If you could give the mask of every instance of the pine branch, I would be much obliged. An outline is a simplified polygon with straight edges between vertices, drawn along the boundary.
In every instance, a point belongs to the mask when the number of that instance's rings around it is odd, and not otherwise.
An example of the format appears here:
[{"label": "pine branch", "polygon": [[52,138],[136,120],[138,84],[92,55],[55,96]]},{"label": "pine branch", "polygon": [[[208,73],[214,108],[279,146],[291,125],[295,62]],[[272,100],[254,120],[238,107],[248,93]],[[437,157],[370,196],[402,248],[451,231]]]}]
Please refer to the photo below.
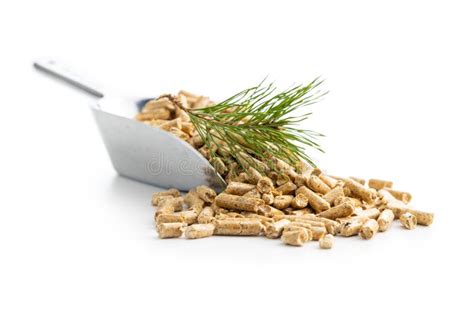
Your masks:
[{"label": "pine branch", "polygon": [[249,155],[263,161],[268,160],[268,157],[276,157],[294,166],[302,159],[314,167],[314,164],[305,152],[303,146],[309,146],[323,152],[316,139],[324,135],[312,131],[301,129],[297,127],[300,123],[308,118],[311,112],[297,116],[293,112],[298,109],[311,105],[321,99],[326,93],[316,89],[324,82],[317,78],[306,85],[299,85],[284,91],[277,93],[273,84],[264,85],[264,81],[256,86],[242,91],[224,101],[210,107],[198,109],[184,109],[188,114],[197,131],[210,151],[211,157],[217,157],[213,148],[219,148],[220,152],[235,159],[242,167],[249,164],[254,165],[248,158]]}]

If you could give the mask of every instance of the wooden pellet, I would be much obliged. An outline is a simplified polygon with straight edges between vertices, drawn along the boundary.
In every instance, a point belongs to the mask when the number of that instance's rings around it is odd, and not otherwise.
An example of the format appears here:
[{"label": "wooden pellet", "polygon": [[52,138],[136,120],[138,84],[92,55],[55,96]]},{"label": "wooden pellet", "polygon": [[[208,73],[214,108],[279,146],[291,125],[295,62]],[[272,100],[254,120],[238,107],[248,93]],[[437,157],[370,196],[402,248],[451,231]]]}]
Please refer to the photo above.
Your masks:
[{"label": "wooden pellet", "polygon": [[378,190],[386,188],[391,188],[393,184],[393,182],[384,180],[376,179],[369,179],[368,184],[369,187],[374,189]]},{"label": "wooden pellet", "polygon": [[285,244],[295,246],[302,246],[305,242],[309,241],[309,236],[306,230],[302,228],[301,229],[285,231],[282,235],[281,239]]},{"label": "wooden pellet", "polygon": [[181,236],[183,232],[184,223],[163,223],[158,225],[157,226],[157,230],[159,238],[177,238]]},{"label": "wooden pellet", "polygon": [[337,186],[323,196],[323,199],[326,200],[329,204],[334,206],[336,200],[344,198],[344,192],[341,186]]},{"label": "wooden pellet", "polygon": [[295,209],[301,209],[305,208],[308,204],[308,198],[304,195],[300,193],[301,194],[297,194],[291,201],[291,207]]},{"label": "wooden pellet", "polygon": [[265,203],[265,204],[269,205],[273,204],[274,200],[274,195],[271,193],[263,193],[262,195],[261,193],[261,198]]},{"label": "wooden pellet", "polygon": [[378,222],[374,219],[370,219],[364,223],[360,230],[360,232],[359,234],[361,238],[366,239],[370,239],[378,232],[379,228]]},{"label": "wooden pellet", "polygon": [[214,235],[224,235],[247,236],[258,236],[262,229],[261,223],[257,220],[246,219],[232,220],[227,219],[223,220],[215,220],[215,228]]},{"label": "wooden pellet", "polygon": [[188,205],[189,209],[194,211],[198,214],[200,213],[205,204],[204,200],[202,200],[196,190],[195,189],[190,191],[184,196],[184,202]]},{"label": "wooden pellet", "polygon": [[187,227],[184,232],[185,238],[190,239],[195,239],[208,237],[213,235],[213,234],[215,227],[213,224],[194,224],[192,225]]},{"label": "wooden pellet", "polygon": [[379,216],[377,220],[379,227],[379,231],[382,232],[386,231],[391,225],[394,219],[394,215],[392,210],[388,209],[385,209]]},{"label": "wooden pellet", "polygon": [[332,189],[333,189],[337,186],[339,181],[338,180],[326,175],[322,174],[320,174],[319,177],[326,185]]},{"label": "wooden pellet", "polygon": [[167,198],[159,202],[156,208],[156,214],[168,213],[172,213],[176,211],[182,210],[183,205],[184,201],[183,197],[175,197],[171,198]]},{"label": "wooden pellet", "polygon": [[196,187],[196,192],[200,199],[204,201],[204,202],[211,203],[213,202],[217,194],[216,193],[213,189],[207,186],[202,186],[204,185]]},{"label": "wooden pellet", "polygon": [[321,249],[331,249],[333,246],[335,237],[331,234],[327,234],[325,235],[319,239],[319,245]]},{"label": "wooden pellet", "polygon": [[281,192],[281,194],[286,195],[294,193],[294,192],[297,188],[297,187],[293,182],[289,181],[288,181],[276,188],[277,191]]},{"label": "wooden pellet", "polygon": [[257,212],[260,206],[264,205],[264,201],[260,199],[241,196],[228,194],[226,193],[221,193],[215,199],[217,206],[224,208],[230,209],[234,209],[252,212]]},{"label": "wooden pellet", "polygon": [[347,237],[353,236],[359,234],[360,231],[365,221],[361,220],[351,220],[353,221],[348,221],[341,225],[340,230],[340,235]]},{"label": "wooden pellet", "polygon": [[264,193],[266,194],[271,193],[274,188],[273,183],[271,179],[267,177],[263,177],[257,181],[257,189],[259,193],[264,194]]},{"label": "wooden pellet", "polygon": [[414,229],[417,225],[417,217],[412,214],[408,212],[406,212],[401,215],[399,219],[402,224],[405,228],[410,230]]},{"label": "wooden pellet", "polygon": [[406,204],[410,202],[412,198],[412,196],[410,193],[401,191],[394,190],[389,188],[385,188],[386,191],[388,192],[398,200],[399,200]]},{"label": "wooden pellet", "polygon": [[368,203],[372,203],[375,197],[373,193],[367,188],[358,182],[350,178],[349,178],[345,180],[345,187],[346,187],[350,190],[351,194],[360,199]]},{"label": "wooden pellet", "polygon": [[273,207],[274,207],[281,210],[289,207],[292,201],[293,197],[290,195],[282,195],[280,196],[276,196],[274,199],[273,203]]},{"label": "wooden pellet", "polygon": [[335,219],[349,216],[353,214],[354,212],[354,207],[349,203],[345,203],[338,205],[329,209],[318,214],[318,216],[330,219]]},{"label": "wooden pellet", "polygon": [[319,193],[324,194],[328,193],[331,189],[330,187],[317,176],[315,175],[313,175],[309,177],[307,181],[307,186],[312,190],[315,192]]},{"label": "wooden pellet", "polygon": [[157,206],[160,201],[164,198],[169,197],[178,197],[180,196],[180,192],[176,189],[173,188],[168,190],[154,193],[153,192],[152,199],[152,204],[153,206]]},{"label": "wooden pellet", "polygon": [[311,207],[318,213],[326,210],[330,208],[330,204],[325,200],[314,192],[305,186],[302,186],[296,190],[296,194],[301,194],[305,195],[308,199],[308,202]]},{"label": "wooden pellet", "polygon": [[200,224],[208,224],[212,222],[214,215],[214,211],[212,207],[204,207],[203,209],[198,216],[197,221]]}]

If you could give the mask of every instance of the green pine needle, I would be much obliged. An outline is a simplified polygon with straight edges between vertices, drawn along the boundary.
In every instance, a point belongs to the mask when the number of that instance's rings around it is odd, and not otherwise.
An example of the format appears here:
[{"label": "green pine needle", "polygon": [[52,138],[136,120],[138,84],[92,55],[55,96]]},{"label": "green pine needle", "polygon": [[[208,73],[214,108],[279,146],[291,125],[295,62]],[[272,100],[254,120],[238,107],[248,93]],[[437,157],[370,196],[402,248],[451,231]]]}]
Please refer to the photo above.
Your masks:
[{"label": "green pine needle", "polygon": [[299,85],[282,92],[277,92],[273,84],[264,85],[264,82],[254,87],[242,91],[224,101],[206,108],[196,109],[186,109],[198,133],[210,151],[211,159],[217,156],[213,149],[219,148],[219,154],[234,158],[241,167],[253,163],[247,159],[249,155],[266,162],[270,156],[278,158],[291,165],[295,166],[301,159],[313,166],[315,165],[305,152],[303,146],[309,146],[323,152],[316,139],[324,135],[311,131],[298,128],[299,123],[307,119],[311,112],[296,116],[293,111],[315,103],[327,93],[316,89],[324,81],[317,78],[306,85]]}]

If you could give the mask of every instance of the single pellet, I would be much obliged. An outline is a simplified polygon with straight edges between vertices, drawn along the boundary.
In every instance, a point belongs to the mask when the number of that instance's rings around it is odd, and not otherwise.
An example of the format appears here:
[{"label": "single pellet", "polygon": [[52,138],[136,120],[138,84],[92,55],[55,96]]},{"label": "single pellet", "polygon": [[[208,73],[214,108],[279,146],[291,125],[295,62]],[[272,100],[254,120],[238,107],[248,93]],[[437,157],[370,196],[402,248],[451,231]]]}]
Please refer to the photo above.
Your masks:
[{"label": "single pellet", "polygon": [[178,197],[180,196],[180,192],[176,189],[173,188],[165,191],[164,191],[153,193],[152,198],[152,204],[153,206],[157,206],[160,201],[164,198],[169,197]]},{"label": "single pellet", "polygon": [[405,228],[411,230],[415,228],[417,224],[417,217],[412,214],[408,212],[404,213],[399,217],[399,219],[400,221]]},{"label": "single pellet", "polygon": [[319,245],[321,249],[331,249],[333,246],[335,237],[331,234],[327,234],[323,236],[319,240]]},{"label": "single pellet", "polygon": [[305,242],[309,241],[309,236],[306,230],[302,228],[295,230],[288,230],[283,233],[281,239],[285,244],[295,246],[302,246]]},{"label": "single pellet", "polygon": [[386,188],[391,188],[393,184],[393,182],[384,180],[376,179],[369,179],[368,184],[369,187],[374,189],[378,190]]},{"label": "single pellet", "polygon": [[318,213],[326,210],[330,208],[330,204],[325,200],[307,187],[305,186],[301,186],[296,190],[296,194],[301,194],[305,195],[308,199],[308,202],[311,207]]},{"label": "single pellet", "polygon": [[184,223],[184,218],[177,213],[172,213],[170,214],[164,213],[160,214],[158,214],[158,215],[155,219],[156,224],[169,223]]},{"label": "single pellet", "polygon": [[234,195],[240,195],[240,196],[256,188],[256,186],[252,184],[245,183],[239,182],[230,182],[225,190],[226,193]]},{"label": "single pellet", "polygon": [[176,238],[181,236],[183,232],[182,230],[184,224],[182,223],[163,223],[157,225],[157,231],[160,239],[161,238]]},{"label": "single pellet", "polygon": [[261,195],[261,199],[265,202],[265,204],[269,205],[273,204],[274,200],[274,195],[271,193],[264,193]]},{"label": "single pellet", "polygon": [[174,213],[174,215],[180,216],[182,218],[183,222],[187,224],[187,225],[191,225],[197,222],[197,220],[198,216],[196,212],[188,210],[186,211],[182,211]]},{"label": "single pellet", "polygon": [[376,208],[371,208],[364,210],[360,210],[360,209],[355,211],[355,214],[359,216],[363,216],[367,217],[371,219],[376,219],[378,218],[380,214],[380,210]]},{"label": "single pellet", "polygon": [[350,190],[351,194],[360,199],[368,203],[372,203],[375,197],[372,191],[371,191],[358,182],[350,178],[349,178],[345,180],[345,187],[346,187]]},{"label": "single pellet", "polygon": [[257,190],[262,194],[267,193],[265,194],[271,193],[274,188],[273,183],[271,179],[267,177],[263,177],[257,181]]},{"label": "single pellet", "polygon": [[189,210],[193,210],[194,211],[198,214],[200,213],[205,204],[204,200],[202,200],[199,196],[199,195],[195,189],[193,189],[188,192],[184,197],[184,201],[188,206]]},{"label": "single pellet", "polygon": [[293,197],[290,195],[283,195],[279,196],[274,197],[273,206],[274,207],[278,209],[285,209],[289,207],[292,201]]},{"label": "single pellet", "polygon": [[321,180],[318,176],[314,175],[313,175],[309,177],[307,181],[307,186],[312,190],[318,193],[324,194],[328,193],[331,189],[328,185]]},{"label": "single pellet", "polygon": [[329,204],[334,206],[337,199],[341,199],[344,198],[344,192],[341,186],[337,186],[335,187],[323,196],[323,199],[327,201]]},{"label": "single pellet", "polygon": [[394,190],[390,188],[385,188],[388,192],[398,200],[399,200],[406,204],[410,202],[412,198],[412,196],[410,193],[401,191]]},{"label": "single pellet", "polygon": [[322,237],[326,235],[327,231],[325,227],[326,226],[311,226],[310,231],[311,229],[312,236],[312,240],[315,241],[319,241]]},{"label": "single pellet", "polygon": [[322,217],[334,220],[334,219],[346,217],[352,215],[354,212],[354,207],[349,203],[344,203],[339,205],[338,205],[331,208],[318,214],[319,217]]},{"label": "single pellet", "polygon": [[227,219],[223,220],[215,220],[215,228],[214,235],[225,235],[248,236],[258,236],[262,229],[262,225],[258,220],[244,219],[240,219],[232,220]]},{"label": "single pellet", "polygon": [[320,174],[319,177],[326,185],[332,189],[333,189],[337,186],[338,182],[338,180],[324,174]]},{"label": "single pellet", "polygon": [[377,220],[379,227],[379,231],[382,232],[386,231],[391,225],[394,219],[394,215],[393,211],[389,209],[385,209],[379,216]]},{"label": "single pellet", "polygon": [[257,212],[260,206],[264,205],[264,201],[260,199],[241,196],[228,194],[226,193],[221,193],[215,199],[217,206],[228,209],[234,209],[252,212]]},{"label": "single pellet", "polygon": [[297,188],[297,187],[293,182],[289,181],[287,181],[287,182],[277,187],[276,190],[280,192],[284,195],[292,194]]},{"label": "single pellet", "polygon": [[359,234],[361,238],[366,239],[370,239],[378,232],[379,228],[378,222],[374,219],[370,219],[364,223],[360,230],[360,232]]},{"label": "single pellet", "polygon": [[291,207],[295,209],[301,209],[305,208],[308,204],[308,198],[304,195],[300,193],[301,194],[297,194],[291,201]]},{"label": "single pellet", "polygon": [[364,223],[364,221],[360,220],[351,220],[353,221],[348,221],[342,224],[341,223],[340,231],[340,235],[347,237],[353,236],[358,234],[360,231]]},{"label": "single pellet", "polygon": [[182,210],[184,200],[183,197],[174,197],[172,198],[167,198],[159,202],[156,208],[156,216],[163,213],[172,213],[176,211]]},{"label": "single pellet", "polygon": [[243,197],[254,198],[260,199],[261,197],[261,193],[256,189],[258,188],[255,188],[251,190],[244,194]]},{"label": "single pellet", "polygon": [[213,189],[207,186],[202,185],[197,187],[196,188],[196,192],[201,200],[205,201],[203,202],[211,203],[213,202],[217,194],[216,193]]},{"label": "single pellet", "polygon": [[207,224],[211,223],[214,216],[214,211],[212,207],[204,207],[203,209],[198,216],[197,220],[199,224]]},{"label": "single pellet", "polygon": [[187,227],[184,232],[185,238],[190,239],[195,239],[208,237],[213,235],[213,234],[215,227],[213,224],[194,224],[192,225]]}]

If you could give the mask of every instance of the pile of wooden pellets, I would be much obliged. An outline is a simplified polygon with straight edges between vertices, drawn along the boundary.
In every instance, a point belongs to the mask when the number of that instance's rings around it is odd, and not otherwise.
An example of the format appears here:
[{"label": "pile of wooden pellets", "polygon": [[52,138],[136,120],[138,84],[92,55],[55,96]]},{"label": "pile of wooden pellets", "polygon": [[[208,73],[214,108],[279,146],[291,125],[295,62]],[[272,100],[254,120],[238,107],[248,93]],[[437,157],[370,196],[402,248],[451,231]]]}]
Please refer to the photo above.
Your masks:
[{"label": "pile of wooden pellets", "polygon": [[372,239],[379,232],[386,232],[396,218],[405,229],[413,229],[418,225],[432,225],[434,214],[409,207],[412,197],[410,193],[392,189],[393,182],[377,179],[370,179],[367,183],[362,179],[351,177],[344,178],[327,175],[317,168],[313,168],[302,162],[295,167],[273,157],[269,157],[265,163],[250,156],[246,157],[249,164],[242,167],[218,149],[204,146],[185,113],[175,106],[176,101],[190,108],[208,106],[213,103],[207,98],[196,96],[186,92],[180,92],[177,96],[165,95],[146,104],[142,111],[136,118],[148,124],[167,130],[191,144],[209,159],[211,149],[215,154],[213,163],[219,173],[225,178],[228,185],[223,193],[217,194],[211,187],[199,186],[183,195],[176,188],[152,194],[152,204],[156,209],[154,218],[159,238],[177,238],[183,236],[188,239],[206,238],[214,235],[235,236],[263,236],[274,239],[280,238],[285,245],[301,246],[310,241],[318,241],[321,249],[329,249],[333,247],[335,236],[349,237],[358,235],[363,239]]}]

